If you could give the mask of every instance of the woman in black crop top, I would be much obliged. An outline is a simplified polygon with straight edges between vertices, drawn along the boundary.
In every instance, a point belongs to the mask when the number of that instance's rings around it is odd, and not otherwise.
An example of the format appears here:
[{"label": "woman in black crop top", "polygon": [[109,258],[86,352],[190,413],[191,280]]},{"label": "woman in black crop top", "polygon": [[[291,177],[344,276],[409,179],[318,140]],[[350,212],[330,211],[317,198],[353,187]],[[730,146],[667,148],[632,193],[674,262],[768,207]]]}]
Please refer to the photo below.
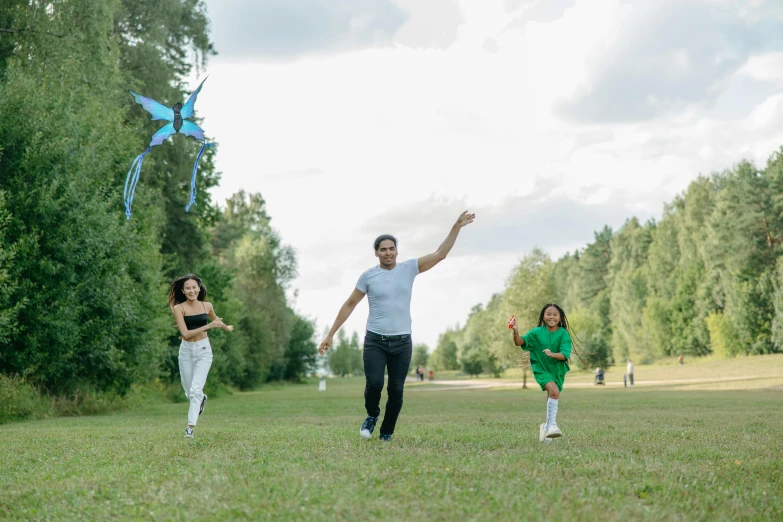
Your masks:
[{"label": "woman in black crop top", "polygon": [[233,331],[233,326],[224,324],[221,318],[217,317],[211,304],[204,301],[207,291],[199,277],[189,274],[178,278],[170,285],[169,302],[182,338],[179,353],[179,366],[182,385],[190,404],[188,414],[188,423],[185,433],[185,438],[194,438],[193,432],[199,416],[203,411],[207,398],[203,390],[212,361],[212,352],[207,333],[209,329],[219,327],[229,332]]}]

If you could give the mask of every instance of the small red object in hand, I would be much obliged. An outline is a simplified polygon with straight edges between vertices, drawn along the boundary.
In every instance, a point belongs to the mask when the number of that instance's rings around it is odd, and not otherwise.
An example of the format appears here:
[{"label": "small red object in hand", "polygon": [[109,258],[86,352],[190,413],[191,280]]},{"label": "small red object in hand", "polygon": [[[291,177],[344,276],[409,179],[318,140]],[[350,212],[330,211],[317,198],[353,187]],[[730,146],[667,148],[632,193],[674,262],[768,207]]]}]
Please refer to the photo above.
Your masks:
[{"label": "small red object in hand", "polygon": [[511,329],[513,328],[512,322],[514,321],[514,315],[512,315],[510,320],[508,322],[508,328]]}]

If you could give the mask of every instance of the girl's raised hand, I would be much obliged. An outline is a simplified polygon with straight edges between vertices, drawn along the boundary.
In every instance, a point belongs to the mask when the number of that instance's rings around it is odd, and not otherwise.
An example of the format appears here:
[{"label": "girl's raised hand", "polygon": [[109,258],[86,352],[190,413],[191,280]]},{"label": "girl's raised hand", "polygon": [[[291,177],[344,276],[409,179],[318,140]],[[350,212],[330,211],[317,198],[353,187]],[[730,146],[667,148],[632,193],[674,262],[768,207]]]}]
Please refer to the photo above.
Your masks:
[{"label": "girl's raised hand", "polygon": [[517,325],[516,319],[515,319],[514,315],[512,315],[508,322],[508,328],[511,329],[515,329]]}]

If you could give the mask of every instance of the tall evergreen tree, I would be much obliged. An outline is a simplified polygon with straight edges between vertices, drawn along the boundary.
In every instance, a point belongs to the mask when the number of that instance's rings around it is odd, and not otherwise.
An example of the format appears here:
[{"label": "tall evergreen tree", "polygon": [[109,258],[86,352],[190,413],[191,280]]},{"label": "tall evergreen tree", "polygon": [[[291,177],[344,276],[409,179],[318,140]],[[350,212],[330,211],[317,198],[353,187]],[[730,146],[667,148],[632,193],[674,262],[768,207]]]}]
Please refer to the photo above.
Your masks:
[{"label": "tall evergreen tree", "polygon": [[615,358],[627,358],[631,356],[639,359],[640,352],[645,348],[638,342],[642,337],[642,313],[647,295],[647,280],[645,267],[649,246],[652,240],[651,233],[655,226],[654,221],[642,226],[636,218],[632,218],[613,236],[611,244],[612,259],[609,265],[610,296],[610,321],[612,325],[611,347]]}]

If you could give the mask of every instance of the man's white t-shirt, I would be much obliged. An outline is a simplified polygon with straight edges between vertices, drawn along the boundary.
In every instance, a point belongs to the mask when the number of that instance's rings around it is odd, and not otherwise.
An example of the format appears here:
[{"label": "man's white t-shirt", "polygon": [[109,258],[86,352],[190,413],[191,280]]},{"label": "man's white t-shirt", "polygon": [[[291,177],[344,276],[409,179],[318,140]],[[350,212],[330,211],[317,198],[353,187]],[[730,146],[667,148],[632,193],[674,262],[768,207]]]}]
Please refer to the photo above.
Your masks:
[{"label": "man's white t-shirt", "polygon": [[398,264],[391,270],[382,269],[379,265],[369,269],[362,274],[356,284],[356,288],[367,295],[370,309],[367,324],[368,331],[383,335],[400,335],[411,334],[412,324],[410,310],[413,282],[418,273],[418,259],[410,259]]},{"label": "man's white t-shirt", "polygon": [[629,375],[634,373],[634,364],[629,362],[627,365],[627,374],[629,374]]}]

